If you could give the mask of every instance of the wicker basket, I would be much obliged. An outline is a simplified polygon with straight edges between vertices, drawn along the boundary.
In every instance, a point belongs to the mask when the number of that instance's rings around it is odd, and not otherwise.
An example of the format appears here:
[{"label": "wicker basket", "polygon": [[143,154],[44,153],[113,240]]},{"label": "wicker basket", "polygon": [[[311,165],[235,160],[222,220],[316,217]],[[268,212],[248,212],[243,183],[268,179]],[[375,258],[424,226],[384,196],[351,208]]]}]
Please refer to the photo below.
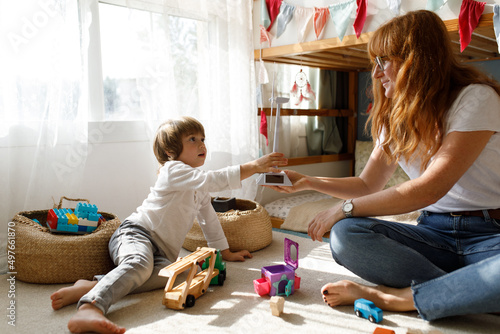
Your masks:
[{"label": "wicker basket", "polygon": [[32,283],[72,283],[79,279],[92,279],[94,275],[105,274],[114,267],[109,255],[108,246],[109,239],[121,222],[114,214],[99,212],[106,220],[94,232],[84,235],[74,235],[52,234],[47,227],[42,227],[32,219],[36,219],[45,226],[48,210],[41,210],[37,211],[27,211],[18,213],[13,219],[15,232],[15,265],[16,278],[22,281]]},{"label": "wicker basket", "polygon": [[[218,217],[227,239],[231,251],[247,250],[251,252],[259,250],[269,245],[272,241],[272,226],[270,218],[266,210],[259,204],[250,200],[236,199],[236,210],[232,210],[227,212],[217,212]],[[183,245],[184,248],[190,251],[195,251],[197,247],[206,247],[207,243],[199,224],[195,221],[194,225],[188,233]]]}]

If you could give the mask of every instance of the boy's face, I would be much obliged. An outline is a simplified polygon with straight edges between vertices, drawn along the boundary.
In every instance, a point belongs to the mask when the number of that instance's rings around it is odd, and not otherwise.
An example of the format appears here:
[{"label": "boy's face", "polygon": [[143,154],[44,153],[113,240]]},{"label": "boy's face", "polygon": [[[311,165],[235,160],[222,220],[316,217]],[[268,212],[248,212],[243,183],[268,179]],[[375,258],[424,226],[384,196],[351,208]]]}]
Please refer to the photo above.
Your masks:
[{"label": "boy's face", "polygon": [[181,161],[190,166],[194,168],[202,166],[205,162],[207,150],[204,142],[206,138],[200,133],[195,134],[191,134],[183,136],[182,141],[183,147],[182,151],[177,160]]}]

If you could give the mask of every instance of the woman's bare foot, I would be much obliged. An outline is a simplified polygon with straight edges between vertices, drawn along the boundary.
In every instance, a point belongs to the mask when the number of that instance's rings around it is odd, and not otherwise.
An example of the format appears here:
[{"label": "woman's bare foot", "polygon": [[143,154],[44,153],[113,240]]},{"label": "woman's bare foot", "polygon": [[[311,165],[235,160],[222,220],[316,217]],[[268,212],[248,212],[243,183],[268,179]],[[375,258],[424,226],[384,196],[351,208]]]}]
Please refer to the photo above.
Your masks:
[{"label": "woman's bare foot", "polygon": [[363,298],[372,301],[375,305],[383,310],[390,311],[410,311],[415,310],[411,287],[399,289],[386,287],[381,285],[372,287],[345,280],[337,282],[325,284],[321,289],[325,303],[332,307],[343,305],[353,305],[356,299]]},{"label": "woman's bare foot", "polygon": [[120,334],[125,333],[126,329],[115,324],[109,320],[103,315],[102,311],[93,305],[88,303],[84,303],[80,307],[75,315],[69,320],[68,325],[68,329],[73,333],[81,333],[92,332],[110,334]]},{"label": "woman's bare foot", "polygon": [[92,289],[97,283],[97,281],[82,280],[78,280],[73,286],[62,288],[55,292],[51,295],[52,305],[53,310],[57,310],[65,306],[76,303],[82,297]]}]

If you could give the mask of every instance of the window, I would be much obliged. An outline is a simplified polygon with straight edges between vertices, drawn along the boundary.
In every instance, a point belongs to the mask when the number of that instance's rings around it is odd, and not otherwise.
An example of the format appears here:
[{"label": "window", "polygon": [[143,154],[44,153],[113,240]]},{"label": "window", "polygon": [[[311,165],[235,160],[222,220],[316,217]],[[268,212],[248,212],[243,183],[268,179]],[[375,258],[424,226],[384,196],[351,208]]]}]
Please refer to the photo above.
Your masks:
[{"label": "window", "polygon": [[[104,112],[95,118],[106,120],[136,120],[161,117],[158,113],[163,111],[167,112],[172,104],[180,106],[191,105],[191,109],[198,110],[198,52],[199,26],[205,23],[199,20],[170,15],[164,15],[147,10],[128,8],[102,2],[99,5],[100,45],[102,61],[102,85]],[[150,115],[144,115],[145,111]]]}]

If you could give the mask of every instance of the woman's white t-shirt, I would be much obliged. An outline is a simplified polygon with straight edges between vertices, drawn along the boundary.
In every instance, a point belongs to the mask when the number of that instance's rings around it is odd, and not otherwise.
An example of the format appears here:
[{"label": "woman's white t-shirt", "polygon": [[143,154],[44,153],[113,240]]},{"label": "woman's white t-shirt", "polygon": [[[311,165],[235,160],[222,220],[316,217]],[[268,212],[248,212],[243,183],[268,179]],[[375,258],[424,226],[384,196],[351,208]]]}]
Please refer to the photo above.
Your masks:
[{"label": "woman's white t-shirt", "polygon": [[[462,89],[459,95],[450,108],[445,125],[446,134],[453,132],[487,131],[495,131],[484,149],[473,164],[445,196],[435,203],[422,209],[433,212],[449,212],[500,208],[500,96],[488,85],[472,84]],[[414,161],[410,164],[401,160],[400,165],[412,180],[421,175],[419,161]]]}]

